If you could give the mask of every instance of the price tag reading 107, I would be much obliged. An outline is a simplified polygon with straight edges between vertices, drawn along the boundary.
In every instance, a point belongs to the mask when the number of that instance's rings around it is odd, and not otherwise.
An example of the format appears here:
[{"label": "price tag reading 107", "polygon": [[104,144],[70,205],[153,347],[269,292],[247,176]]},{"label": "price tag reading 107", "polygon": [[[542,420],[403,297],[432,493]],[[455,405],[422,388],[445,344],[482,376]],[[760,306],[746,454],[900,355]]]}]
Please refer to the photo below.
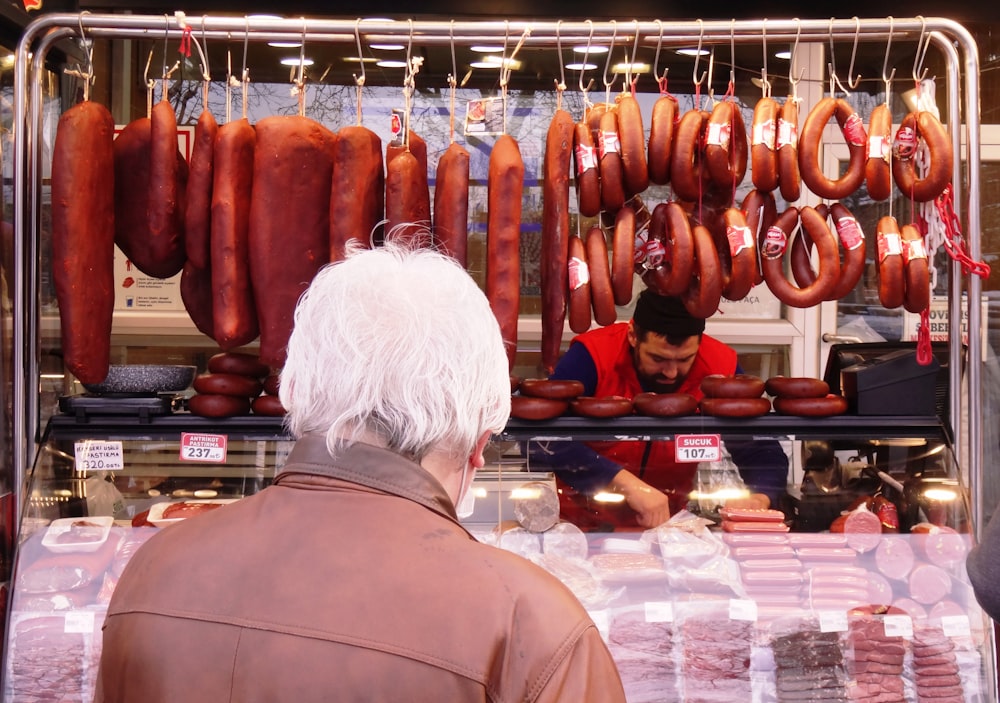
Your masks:
[{"label": "price tag reading 107", "polygon": [[719,461],[721,457],[721,436],[717,434],[699,434],[695,435],[675,435],[675,461],[680,462],[710,462]]},{"label": "price tag reading 107", "polygon": [[181,438],[179,459],[183,461],[214,463],[225,463],[227,454],[227,435],[192,433],[182,433]]}]

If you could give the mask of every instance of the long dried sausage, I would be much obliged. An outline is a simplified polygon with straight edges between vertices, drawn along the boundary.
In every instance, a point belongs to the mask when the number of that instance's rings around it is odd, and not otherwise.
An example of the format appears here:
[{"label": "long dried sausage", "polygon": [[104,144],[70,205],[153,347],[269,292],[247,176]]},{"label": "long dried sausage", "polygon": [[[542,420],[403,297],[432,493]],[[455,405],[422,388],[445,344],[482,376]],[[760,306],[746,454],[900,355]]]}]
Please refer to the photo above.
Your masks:
[{"label": "long dried sausage", "polygon": [[182,302],[189,317],[198,330],[213,340],[215,335],[214,324],[213,297],[211,270],[211,265],[203,268],[196,266],[193,261],[187,260],[182,270],[179,288]]},{"label": "long dried sausage", "polygon": [[114,140],[114,200],[115,212],[114,221],[115,243],[131,263],[134,259],[134,255],[143,247],[149,233],[148,214],[149,197],[151,121],[149,117],[141,117],[129,122]]},{"label": "long dried sausage", "polygon": [[246,118],[227,123],[218,130],[214,159],[217,166],[213,183],[211,234],[211,256],[214,328],[213,337],[222,349],[227,351],[244,345],[256,339],[259,333],[257,305],[250,273],[250,213],[254,173],[255,131]]},{"label": "long dried sausage", "polygon": [[917,227],[911,224],[901,226],[902,254],[904,266],[904,297],[903,306],[908,312],[918,313],[928,308],[930,303],[930,279],[928,258],[924,240]]},{"label": "long dried sausage", "polygon": [[606,326],[614,323],[617,318],[615,307],[605,234],[600,226],[594,225],[588,230],[585,241],[588,267],[591,279],[590,286],[594,319],[600,326]]},{"label": "long dried sausage", "polygon": [[168,278],[180,272],[186,259],[183,227],[184,221],[184,194],[180,187],[182,158],[178,151],[176,114],[172,105],[167,100],[161,100],[152,108],[150,116],[150,192],[148,206],[149,235],[145,245],[134,252],[133,263],[146,274],[158,278]]},{"label": "long dried sausage", "polygon": [[578,198],[578,205],[581,215],[592,217],[599,215],[601,208],[601,194],[597,152],[590,129],[586,121],[581,121],[575,125],[574,134],[574,156],[576,177],[575,181]]},{"label": "long dried sausage", "polygon": [[867,158],[865,170],[865,180],[868,193],[871,199],[878,201],[887,200],[891,193],[892,181],[892,174],[890,166],[892,113],[888,105],[883,103],[876,106],[872,111],[869,124]]},{"label": "long dried sausage", "polygon": [[429,212],[425,217],[425,194],[422,188],[422,168],[417,157],[410,152],[405,151],[391,158],[386,168],[385,191],[385,239],[405,240],[416,246],[428,248],[431,244]]},{"label": "long dried sausage", "polygon": [[678,198],[687,201],[697,201],[702,196],[707,185],[708,173],[704,165],[701,146],[702,138],[707,128],[710,112],[693,109],[686,112],[681,118],[677,128],[671,159],[670,178],[673,191]]},{"label": "long dried sausage", "polygon": [[517,345],[517,327],[520,299],[520,257],[519,250],[524,174],[524,165],[518,143],[512,136],[505,134],[499,137],[491,150],[488,175],[487,254],[485,291],[492,310],[499,324],[507,353],[510,371],[514,367]]},{"label": "long dried sausage", "polygon": [[[452,142],[438,161],[434,192],[433,229],[433,243],[440,251],[450,256],[460,263],[463,268],[467,267],[469,191],[470,185],[470,155],[467,149],[456,142]],[[567,179],[568,177],[568,149],[567,151]],[[543,213],[546,198],[543,197]],[[543,242],[543,258],[546,246]],[[564,183],[568,188],[568,179]],[[572,137],[570,132],[570,145]]]},{"label": "long dried sausage", "polygon": [[251,278],[260,327],[260,359],[276,369],[284,365],[287,343],[291,332],[295,306],[321,266],[329,261],[329,201],[332,178],[335,134],[310,118],[294,115],[264,117],[257,122],[249,232]]},{"label": "long dried sausage", "polygon": [[335,143],[334,162],[330,201],[330,261],[335,262],[344,259],[346,241],[353,239],[371,247],[377,237],[375,231],[384,214],[385,182],[381,138],[370,129],[357,125],[350,125],[339,129]]},{"label": "long dried sausage", "polygon": [[624,173],[619,134],[617,112],[613,110],[606,110],[600,117],[599,129],[598,152],[601,199],[602,209],[606,212],[614,214],[625,204],[625,194]]},{"label": "long dried sausage", "polygon": [[[836,240],[820,214],[813,208],[807,206],[799,210],[792,206],[780,214],[767,233],[761,258],[764,277],[768,287],[777,298],[787,305],[802,308],[818,304],[828,296],[837,283],[840,268]],[[783,262],[788,246],[788,241],[801,215],[803,229],[807,230],[819,253],[820,259],[819,271],[814,282],[809,285],[797,287],[786,279]]]},{"label": "long dried sausage", "polygon": [[778,103],[768,95],[759,99],[754,109],[751,131],[751,176],[754,187],[760,192],[770,192],[778,188],[778,154],[776,141],[778,128],[777,119],[780,109]]},{"label": "long dried sausage", "polygon": [[617,118],[619,139],[620,143],[624,185],[627,197],[631,197],[646,190],[649,184],[649,178],[646,157],[645,135],[640,108],[636,99],[629,93],[617,96]]},{"label": "long dried sausage", "polygon": [[647,286],[662,295],[678,296],[688,291],[695,263],[695,247],[691,224],[687,214],[678,202],[659,203],[654,209],[649,228],[650,238],[655,238],[663,243],[663,254],[660,263],[643,274],[643,279]]},{"label": "long dried sausage", "polygon": [[636,212],[630,207],[624,207],[616,214],[612,243],[612,254],[611,277],[614,301],[616,305],[622,306],[627,305],[631,302],[632,296],[634,265],[634,255],[636,231]]},{"label": "long dried sausage", "polygon": [[114,305],[114,189],[108,187],[107,177],[114,172],[114,121],[107,108],[97,102],[85,101],[73,106],[59,117],[54,145],[51,182],[53,279],[59,309],[64,361],[70,372],[83,383],[101,383],[107,375],[110,365],[111,330]]},{"label": "long dried sausage", "polygon": [[735,102],[727,100],[719,102],[713,109],[708,122],[704,150],[706,167],[711,181],[725,192],[729,190],[734,191],[744,178],[747,166],[748,150],[746,130],[740,109]]},{"label": "long dried sausage", "polygon": [[751,190],[742,202],[740,207],[744,214],[746,224],[754,238],[756,251],[754,255],[755,266],[753,281],[754,287],[764,282],[760,259],[760,254],[767,231],[777,217],[776,201],[772,193],[766,193],[756,190]]},{"label": "long dried sausage", "polygon": [[711,234],[707,228],[702,225],[695,225],[692,230],[695,254],[695,264],[688,290],[682,296],[683,303],[692,316],[708,319],[717,310],[722,296],[722,278],[719,259]]},{"label": "long dried sausage", "polygon": [[570,330],[580,335],[591,327],[592,319],[592,313],[589,269],[587,264],[586,249],[583,238],[573,235],[570,239],[567,280],[568,290],[568,313]]},{"label": "long dried sausage", "polygon": [[718,247],[720,261],[722,265],[723,286],[722,295],[729,300],[742,300],[754,285],[754,279],[757,266],[757,248],[756,241],[741,210],[734,207],[724,211],[722,219],[723,238]]},{"label": "long dried sausage", "polygon": [[788,203],[793,203],[800,198],[801,180],[798,159],[798,99],[790,95],[782,105],[778,121],[777,138],[779,187],[782,198]]},{"label": "long dried sausage", "polygon": [[670,179],[670,163],[676,125],[679,117],[679,107],[677,99],[673,95],[663,94],[655,101],[652,110],[648,148],[647,167],[650,182],[661,185],[666,185]]},{"label": "long dried sausage", "polygon": [[[807,115],[800,137],[798,151],[801,179],[816,195],[828,199],[839,199],[849,196],[860,187],[865,175],[867,136],[862,120],[847,101],[841,98],[826,97],[820,100]],[[823,174],[820,159],[820,147],[823,130],[831,117],[835,117],[846,140],[849,152],[849,165],[844,175],[836,179],[829,179]]]},{"label": "long dried sausage", "polygon": [[569,194],[570,162],[573,151],[575,124],[569,112],[560,109],[555,111],[547,132],[543,168],[541,267],[540,271],[542,307],[541,354],[543,367],[548,373],[553,370],[559,358],[566,313],[568,259],[570,231]]},{"label": "long dried sausage", "polygon": [[215,142],[218,132],[218,125],[212,113],[206,109],[200,115],[195,127],[193,144],[190,161],[190,170],[186,194],[186,204],[184,214],[185,251],[187,260],[199,268],[206,269],[210,266],[210,231],[213,181],[213,165]]},{"label": "long dried sausage", "polygon": [[[917,113],[910,113],[904,118],[896,135],[896,143],[901,145],[892,164],[892,172],[896,184],[907,198],[917,202],[928,202],[938,197],[951,180],[954,156],[948,133],[938,119],[931,112],[921,111]],[[918,140],[922,140],[928,149],[929,159],[927,174],[922,178],[918,178],[914,157]],[[912,150],[905,146],[910,144],[914,145]]]},{"label": "long dried sausage", "polygon": [[878,259],[877,266],[879,281],[879,299],[883,307],[890,309],[898,308],[903,304],[905,295],[904,280],[904,266],[902,256],[902,242],[899,227],[894,217],[890,216],[884,216],[879,219],[877,227],[877,253]]}]

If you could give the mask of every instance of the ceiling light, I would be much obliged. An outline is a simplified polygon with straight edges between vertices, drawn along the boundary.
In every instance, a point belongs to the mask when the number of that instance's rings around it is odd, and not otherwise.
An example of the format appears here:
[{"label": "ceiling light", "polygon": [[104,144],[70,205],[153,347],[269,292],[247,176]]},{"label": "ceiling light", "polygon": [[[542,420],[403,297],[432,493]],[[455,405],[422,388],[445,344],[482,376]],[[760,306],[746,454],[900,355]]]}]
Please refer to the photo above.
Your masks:
[{"label": "ceiling light", "polygon": [[470,50],[474,52],[481,53],[499,53],[504,50],[503,46],[485,45],[474,45],[470,46]]},{"label": "ceiling light", "polygon": [[612,72],[617,74],[632,73],[647,73],[651,71],[651,68],[649,64],[641,62],[637,62],[635,63],[620,63],[612,65]]},{"label": "ceiling light", "polygon": [[469,64],[471,68],[486,69],[498,69],[502,67],[498,62],[476,61]]},{"label": "ceiling light", "polygon": [[396,60],[380,60],[376,62],[377,66],[384,68],[406,68],[408,64],[406,61]]},{"label": "ceiling light", "polygon": [[298,48],[302,46],[302,43],[299,41],[283,42],[277,41],[272,42],[267,42],[268,46],[279,48]]},{"label": "ceiling light", "polygon": [[307,58],[301,59],[298,57],[288,57],[280,60],[280,64],[287,66],[310,66],[314,64],[314,60]]},{"label": "ceiling light", "polygon": [[568,70],[592,70],[597,68],[597,64],[587,63],[569,63],[564,67]]},{"label": "ceiling light", "polygon": [[786,60],[791,60],[791,50],[785,50],[783,51],[778,51],[774,53],[775,58]]},{"label": "ceiling light", "polygon": [[574,52],[582,54],[601,54],[609,52],[609,48],[604,46],[596,45],[588,46],[582,45],[573,47]]},{"label": "ceiling light", "polygon": [[351,56],[347,57],[343,57],[343,62],[362,63],[376,63],[378,59],[371,57],[364,57],[360,58],[358,57]]},{"label": "ceiling light", "polygon": [[675,51],[677,52],[675,53],[687,56],[704,56],[710,53],[707,49],[686,48],[682,48]]},{"label": "ceiling light", "polygon": [[400,44],[371,44],[370,48],[375,50],[394,51],[399,51],[405,49],[404,45]]}]

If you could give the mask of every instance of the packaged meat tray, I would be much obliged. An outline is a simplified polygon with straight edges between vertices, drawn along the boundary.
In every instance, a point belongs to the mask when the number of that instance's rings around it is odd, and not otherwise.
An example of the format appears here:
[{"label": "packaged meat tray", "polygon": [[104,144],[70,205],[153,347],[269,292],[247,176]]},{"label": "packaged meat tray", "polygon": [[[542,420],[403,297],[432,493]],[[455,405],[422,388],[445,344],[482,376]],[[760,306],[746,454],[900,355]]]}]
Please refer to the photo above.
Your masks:
[{"label": "packaged meat tray", "polygon": [[151,524],[157,527],[165,527],[182,521],[196,515],[216,509],[230,503],[234,502],[239,499],[206,499],[202,500],[191,500],[176,502],[164,502],[156,503],[150,507],[147,519]]},{"label": "packaged meat tray", "polygon": [[93,552],[100,548],[107,539],[114,520],[112,516],[99,516],[97,517],[87,517],[65,518],[54,520],[48,527],[42,541],[42,546],[52,552],[60,553],[67,552]]}]

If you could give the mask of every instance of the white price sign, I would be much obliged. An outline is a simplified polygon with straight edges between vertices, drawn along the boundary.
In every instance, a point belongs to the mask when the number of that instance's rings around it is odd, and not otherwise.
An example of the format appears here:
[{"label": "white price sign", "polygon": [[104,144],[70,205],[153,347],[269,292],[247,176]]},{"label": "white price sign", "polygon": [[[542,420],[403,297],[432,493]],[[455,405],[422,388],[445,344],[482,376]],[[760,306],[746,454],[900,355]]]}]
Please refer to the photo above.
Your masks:
[{"label": "white price sign", "polygon": [[227,454],[227,435],[192,433],[182,433],[179,459],[183,461],[214,463],[225,463]]},{"label": "white price sign", "polygon": [[700,434],[696,435],[676,435],[675,440],[675,461],[680,462],[710,462],[719,461],[721,457],[721,436],[717,434]]},{"label": "white price sign", "polygon": [[123,454],[123,445],[121,441],[111,440],[83,440],[74,443],[76,470],[81,471],[103,471],[120,470],[124,469]]}]

